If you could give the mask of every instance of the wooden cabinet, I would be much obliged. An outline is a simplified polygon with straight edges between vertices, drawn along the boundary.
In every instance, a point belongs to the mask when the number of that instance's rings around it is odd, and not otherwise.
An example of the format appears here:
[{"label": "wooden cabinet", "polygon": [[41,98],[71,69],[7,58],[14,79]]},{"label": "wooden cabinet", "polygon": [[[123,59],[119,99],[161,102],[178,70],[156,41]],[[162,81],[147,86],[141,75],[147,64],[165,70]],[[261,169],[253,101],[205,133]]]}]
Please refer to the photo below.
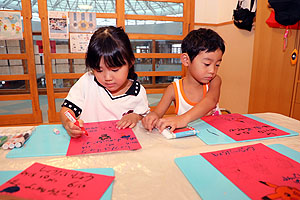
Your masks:
[{"label": "wooden cabinet", "polygon": [[271,28],[265,22],[270,15],[270,11],[267,0],[262,0],[258,2],[255,30],[253,61],[250,92],[248,113],[273,112],[300,119],[300,102],[299,97],[300,93],[299,70],[299,60],[297,65],[291,65],[290,58],[291,53],[295,47],[295,42],[299,43],[299,36],[297,41],[295,41],[296,37],[296,30],[289,30],[288,43],[286,50],[283,50],[285,29]]}]

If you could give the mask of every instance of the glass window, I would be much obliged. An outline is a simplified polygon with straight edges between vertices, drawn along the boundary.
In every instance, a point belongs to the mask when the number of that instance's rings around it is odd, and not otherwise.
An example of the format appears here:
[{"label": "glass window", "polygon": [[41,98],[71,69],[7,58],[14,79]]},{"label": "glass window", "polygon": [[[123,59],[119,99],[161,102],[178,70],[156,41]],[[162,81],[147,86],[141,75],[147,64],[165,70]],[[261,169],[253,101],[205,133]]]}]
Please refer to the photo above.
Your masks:
[{"label": "glass window", "polygon": [[126,1],[125,2],[125,14],[144,15],[166,16],[181,17],[183,16],[183,3],[166,2],[152,1],[129,0]]},{"label": "glass window", "polygon": [[96,0],[98,1],[93,0],[89,0],[81,1],[75,0],[59,1],[47,0],[47,6],[49,11],[63,11],[82,12],[88,12],[107,13],[115,13],[116,4],[116,0]]},{"label": "glass window", "polygon": [[[134,53],[181,53],[181,41],[177,40],[131,40],[132,47],[134,51]],[[155,45],[155,49],[154,47]]]},{"label": "glass window", "polygon": [[32,101],[30,100],[17,100],[13,101],[0,101],[0,107],[1,107],[0,111],[0,115],[4,115],[21,114],[31,114],[32,112]]},{"label": "glass window", "polygon": [[143,20],[125,20],[125,24],[126,32],[129,33],[134,33],[149,34],[153,34],[172,35],[182,35],[183,26],[182,22],[167,21],[163,21]]}]

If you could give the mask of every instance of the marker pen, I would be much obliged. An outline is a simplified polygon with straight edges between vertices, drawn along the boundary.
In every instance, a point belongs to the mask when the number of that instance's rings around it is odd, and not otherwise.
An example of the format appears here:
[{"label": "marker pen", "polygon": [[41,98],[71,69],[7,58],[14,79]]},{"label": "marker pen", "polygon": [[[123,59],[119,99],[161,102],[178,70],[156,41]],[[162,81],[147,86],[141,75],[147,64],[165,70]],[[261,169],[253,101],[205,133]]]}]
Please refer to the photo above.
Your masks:
[{"label": "marker pen", "polygon": [[23,134],[18,134],[20,135],[16,135],[8,139],[2,146],[3,149],[10,149],[14,148],[15,143],[17,139],[23,136]]},{"label": "marker pen", "polygon": [[189,128],[178,129],[173,132],[172,131],[171,133],[169,128],[167,128],[162,131],[162,135],[168,139],[172,139],[176,138],[185,137],[189,136],[196,135],[197,131],[192,128],[189,127]]},{"label": "marker pen", "polygon": [[22,136],[24,137],[19,138],[17,142],[16,140],[15,147],[18,148],[19,148],[23,146],[26,141],[27,141],[30,136],[30,134],[31,133],[27,132]]},{"label": "marker pen", "polygon": [[6,136],[0,136],[0,148],[8,139],[8,137]]},{"label": "marker pen", "polygon": [[84,127],[80,127],[79,122],[68,110],[64,113],[67,118],[73,123],[77,126],[81,128],[82,131],[84,131],[85,135],[88,136],[88,132],[86,131]]},{"label": "marker pen", "polygon": [[17,143],[19,139],[23,137],[23,134],[20,134],[18,135],[13,138],[12,139],[10,143],[9,144],[9,149],[13,149],[15,147],[16,141]]}]

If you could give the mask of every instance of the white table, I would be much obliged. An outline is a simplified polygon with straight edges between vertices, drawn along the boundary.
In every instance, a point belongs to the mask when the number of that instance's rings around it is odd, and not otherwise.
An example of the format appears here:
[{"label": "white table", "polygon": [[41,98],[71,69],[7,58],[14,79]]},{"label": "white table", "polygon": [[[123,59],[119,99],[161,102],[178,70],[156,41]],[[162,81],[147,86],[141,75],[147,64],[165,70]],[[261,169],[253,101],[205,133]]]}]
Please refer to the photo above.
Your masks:
[{"label": "white table", "polygon": [[[48,157],[23,158],[7,159],[5,156],[8,151],[0,150],[0,160],[1,158],[0,170],[23,170],[31,165],[35,162],[68,169],[87,168],[114,168],[116,177],[113,188],[112,199],[121,200],[133,200],[158,199],[162,200],[167,199],[189,200],[193,199],[201,199],[192,186],[184,176],[176,165],[174,159],[178,157],[196,155],[203,152],[207,152],[253,144],[260,142],[266,145],[280,143],[300,152],[300,136],[288,137],[249,142],[245,142],[217,145],[207,145],[195,136],[170,140],[165,139],[162,135],[158,134],[149,133],[139,126],[136,126],[134,131],[143,149],[135,151],[113,152],[68,157],[64,156]],[[300,121],[279,114],[271,113],[262,113],[253,115],[300,133]],[[0,131],[4,129],[12,132],[22,129],[28,129],[28,127],[0,127]]]}]

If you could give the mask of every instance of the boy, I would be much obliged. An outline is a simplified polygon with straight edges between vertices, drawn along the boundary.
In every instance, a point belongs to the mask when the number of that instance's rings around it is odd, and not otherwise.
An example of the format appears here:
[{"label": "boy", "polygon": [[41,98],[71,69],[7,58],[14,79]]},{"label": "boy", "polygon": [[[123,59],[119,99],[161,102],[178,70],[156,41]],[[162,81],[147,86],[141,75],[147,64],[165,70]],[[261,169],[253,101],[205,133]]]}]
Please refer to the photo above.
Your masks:
[{"label": "boy", "polygon": [[[142,121],[143,126],[150,131],[154,128],[158,128],[161,133],[166,128],[170,128],[171,132],[178,128],[186,127],[188,123],[204,116],[212,114],[216,115],[221,113],[220,112],[217,105],[219,100],[221,83],[221,79],[217,74],[218,68],[222,60],[222,57],[225,51],[225,47],[223,39],[214,31],[210,29],[200,28],[201,29],[191,31],[183,40],[181,45],[182,53],[180,58],[183,65],[187,67],[187,73],[185,77],[170,84],[165,91],[163,96],[159,103],[153,112],[150,112]],[[173,117],[162,118],[165,113],[173,101],[174,103],[177,116]]]}]

